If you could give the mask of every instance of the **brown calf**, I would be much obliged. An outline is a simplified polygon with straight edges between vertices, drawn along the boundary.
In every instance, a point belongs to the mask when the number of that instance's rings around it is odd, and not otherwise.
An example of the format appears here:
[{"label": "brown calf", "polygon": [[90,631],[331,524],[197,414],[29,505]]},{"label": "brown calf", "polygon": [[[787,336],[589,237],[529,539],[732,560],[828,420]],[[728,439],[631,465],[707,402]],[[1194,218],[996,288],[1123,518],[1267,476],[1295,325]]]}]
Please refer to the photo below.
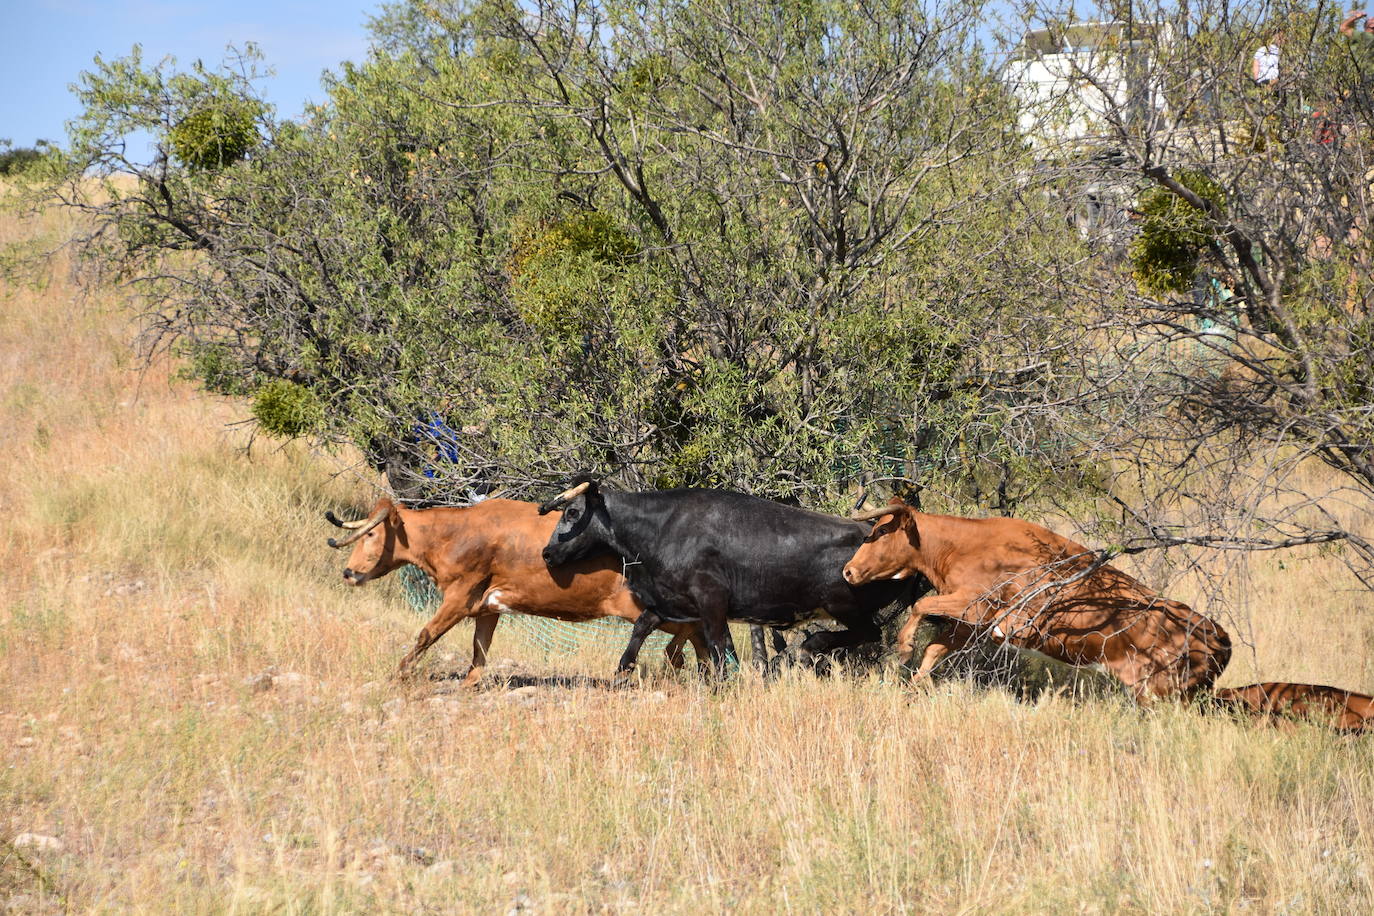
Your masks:
[{"label": "brown calf", "polygon": [[1220,705],[1267,717],[1284,716],[1303,718],[1329,725],[1340,731],[1361,732],[1369,728],[1374,721],[1374,698],[1329,686],[1280,682],[1264,682],[1237,688],[1217,688],[1213,694]]},{"label": "brown calf", "polygon": [[[1164,598],[1111,565],[1099,565],[1092,551],[1038,525],[1011,518],[976,519],[924,514],[895,501],[891,505],[854,516],[877,521],[869,537],[843,569],[844,578],[855,586],[883,579],[903,579],[920,572],[930,580],[938,593],[918,600],[898,636],[897,648],[903,662],[910,661],[913,635],[923,616],[951,617],[1014,645],[1030,648],[1073,665],[1100,664],[1124,683],[1139,701],[1164,696],[1190,697],[1209,688],[1230,660],[1230,638],[1218,624],[1181,603]],[[916,676],[925,676],[946,655],[972,638],[972,628],[955,626],[927,649]]]},{"label": "brown calf", "polygon": [[[643,609],[626,586],[618,556],[594,557],[551,571],[540,554],[559,519],[558,513],[541,516],[536,504],[493,498],[465,508],[403,509],[383,497],[364,521],[344,523],[327,513],[327,519],[340,527],[356,529],[342,541],[329,540],[330,547],[354,546],[342,576],[354,587],[412,563],[431,577],[443,595],[439,609],[419,633],[413,648],[401,661],[398,674],[404,674],[419,656],[460,620],[476,616],[472,665],[463,683],[474,686],[481,678],[492,636],[501,613],[521,613],[578,622],[612,616],[635,622]],[[691,640],[700,661],[707,655],[693,624],[666,624],[660,628],[675,635],[665,652],[673,666],[681,667],[683,640]]]}]

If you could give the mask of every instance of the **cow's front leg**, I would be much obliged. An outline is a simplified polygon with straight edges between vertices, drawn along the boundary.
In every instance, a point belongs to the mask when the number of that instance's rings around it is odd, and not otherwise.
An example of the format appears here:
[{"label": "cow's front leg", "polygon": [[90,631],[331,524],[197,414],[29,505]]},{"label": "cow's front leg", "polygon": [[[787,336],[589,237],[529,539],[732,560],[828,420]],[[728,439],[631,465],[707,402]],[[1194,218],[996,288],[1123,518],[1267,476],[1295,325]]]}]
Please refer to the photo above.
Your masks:
[{"label": "cow's front leg", "polygon": [[807,636],[797,648],[795,655],[796,663],[806,665],[820,675],[828,675],[832,670],[834,660],[826,656],[836,651],[879,641],[882,634],[875,621],[860,617],[852,619],[837,619],[846,628],[839,630],[822,630]]},{"label": "cow's front leg", "polygon": [[697,576],[691,590],[696,603],[695,611],[700,621],[700,629],[705,639],[713,671],[717,677],[723,678],[738,667],[738,659],[728,625],[729,590],[709,576]]},{"label": "cow's front leg", "polygon": [[975,632],[971,626],[959,621],[941,618],[920,617],[917,626],[928,621],[941,628],[925,647],[918,669],[911,672],[911,681],[916,682],[929,678],[934,668],[953,652],[965,648],[973,638]]},{"label": "cow's front leg", "polygon": [[[909,666],[914,649],[914,635],[926,616],[946,617],[969,624],[981,622],[984,609],[976,594],[968,593],[955,593],[948,595],[935,595],[922,598],[912,606],[909,617],[897,634],[896,647],[899,662],[904,668]],[[932,668],[944,655],[940,655],[931,662]],[[921,670],[927,670],[924,657]]]},{"label": "cow's front leg", "polygon": [[462,683],[462,687],[476,687],[481,680],[488,657],[488,652],[494,632],[498,624],[500,615],[495,613],[476,616],[472,652],[472,664]]},{"label": "cow's front leg", "polygon": [[641,647],[647,636],[663,623],[662,618],[655,612],[646,608],[634,622],[630,638],[619,662],[615,675],[616,680],[623,680],[633,673]]},{"label": "cow's front leg", "polygon": [[461,599],[451,599],[446,596],[432,619],[420,630],[413,648],[402,660],[398,668],[397,678],[405,676],[418,658],[422,654],[458,622],[472,613],[469,601]]}]

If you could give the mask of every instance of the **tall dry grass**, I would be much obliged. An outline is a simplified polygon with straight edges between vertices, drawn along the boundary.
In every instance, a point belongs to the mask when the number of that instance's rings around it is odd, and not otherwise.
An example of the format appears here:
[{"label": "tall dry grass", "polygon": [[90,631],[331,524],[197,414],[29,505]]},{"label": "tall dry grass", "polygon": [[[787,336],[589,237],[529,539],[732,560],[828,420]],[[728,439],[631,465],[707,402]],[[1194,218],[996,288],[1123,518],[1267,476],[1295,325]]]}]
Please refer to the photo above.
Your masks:
[{"label": "tall dry grass", "polygon": [[[1374,771],[1369,740],[1342,738],[1310,725],[1273,729],[1168,707],[1143,712],[1116,702],[1026,704],[956,683],[919,693],[873,677],[820,680],[798,674],[766,685],[747,673],[719,691],[661,673],[634,690],[609,690],[592,682],[461,693],[444,677],[398,686],[388,678],[419,624],[390,580],[347,591],[319,512],[369,500],[360,482],[302,449],[246,440],[228,425],[246,411],[174,384],[165,365],[143,372],[129,355],[130,309],[113,290],[83,298],[60,258],[39,290],[11,286],[0,292],[0,511],[0,908],[20,912],[771,912],[1155,912],[1233,910],[1348,913],[1374,910]],[[1228,596],[1233,628],[1254,646],[1238,653],[1226,683],[1278,677],[1374,690],[1370,608],[1329,555],[1251,557],[1249,583]],[[494,649],[527,675],[606,675],[613,650],[553,657],[503,625]],[[434,648],[428,674],[464,671],[470,625]],[[62,214],[0,225],[0,240],[67,231]],[[61,848],[11,843],[21,833],[54,838]]]}]

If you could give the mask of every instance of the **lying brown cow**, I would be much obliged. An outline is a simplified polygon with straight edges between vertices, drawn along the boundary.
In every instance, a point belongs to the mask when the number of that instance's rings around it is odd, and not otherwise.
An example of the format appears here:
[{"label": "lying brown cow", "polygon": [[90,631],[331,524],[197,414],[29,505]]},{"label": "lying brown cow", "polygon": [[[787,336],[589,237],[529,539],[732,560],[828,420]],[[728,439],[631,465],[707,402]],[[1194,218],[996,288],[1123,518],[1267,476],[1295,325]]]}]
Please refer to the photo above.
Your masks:
[{"label": "lying brown cow", "polygon": [[[472,686],[480,680],[500,613],[521,613],[577,622],[612,616],[635,622],[643,609],[625,585],[619,558],[610,555],[585,559],[551,572],[540,555],[560,517],[557,513],[541,516],[536,504],[493,498],[465,508],[403,509],[383,497],[364,521],[342,522],[327,512],[325,518],[339,527],[356,529],[343,541],[328,540],[333,548],[355,545],[342,575],[354,587],[412,563],[432,578],[444,596],[436,614],[420,631],[414,646],[401,662],[398,673],[404,674],[419,656],[460,620],[476,616],[472,665],[463,683]],[[681,667],[683,640],[691,640],[700,661],[707,656],[694,624],[665,624],[660,628],[675,635],[665,651],[671,664]]]},{"label": "lying brown cow", "polygon": [[1213,694],[1220,705],[1266,717],[1279,716],[1302,718],[1329,725],[1340,731],[1361,732],[1369,728],[1374,720],[1374,698],[1329,686],[1280,682],[1264,682],[1237,688],[1217,688]]},{"label": "lying brown cow", "polygon": [[[883,579],[903,579],[919,573],[927,577],[939,593],[917,600],[896,642],[903,663],[910,660],[913,634],[924,615],[944,616],[992,633],[995,637],[1074,665],[1102,664],[1141,701],[1163,696],[1191,697],[1210,688],[1229,660],[1232,648],[1227,633],[1215,622],[1179,602],[1164,598],[1111,565],[1098,565],[1094,552],[1038,525],[1010,518],[973,519],[920,513],[895,501],[889,506],[854,516],[859,519],[877,519],[874,529],[842,571],[845,579],[855,586]],[[927,649],[917,674],[924,677],[946,654],[970,640],[975,630],[957,625]]]}]

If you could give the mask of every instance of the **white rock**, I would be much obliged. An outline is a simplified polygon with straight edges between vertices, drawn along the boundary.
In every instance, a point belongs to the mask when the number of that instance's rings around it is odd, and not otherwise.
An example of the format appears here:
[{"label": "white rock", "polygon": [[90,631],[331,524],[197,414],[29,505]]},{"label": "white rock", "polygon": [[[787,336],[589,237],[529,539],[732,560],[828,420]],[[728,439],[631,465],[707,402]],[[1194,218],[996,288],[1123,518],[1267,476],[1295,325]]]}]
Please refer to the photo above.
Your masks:
[{"label": "white rock", "polygon": [[64,843],[59,839],[55,837],[41,834],[25,832],[15,836],[12,842],[15,847],[33,849],[40,852],[61,852],[64,848]]},{"label": "white rock", "polygon": [[244,679],[243,685],[257,692],[267,691],[273,688],[277,670],[274,665],[255,675],[251,675]]},{"label": "white rock", "polygon": [[298,672],[288,671],[276,675],[273,680],[273,686],[280,688],[300,690],[308,690],[314,686],[314,680],[307,675]]}]

